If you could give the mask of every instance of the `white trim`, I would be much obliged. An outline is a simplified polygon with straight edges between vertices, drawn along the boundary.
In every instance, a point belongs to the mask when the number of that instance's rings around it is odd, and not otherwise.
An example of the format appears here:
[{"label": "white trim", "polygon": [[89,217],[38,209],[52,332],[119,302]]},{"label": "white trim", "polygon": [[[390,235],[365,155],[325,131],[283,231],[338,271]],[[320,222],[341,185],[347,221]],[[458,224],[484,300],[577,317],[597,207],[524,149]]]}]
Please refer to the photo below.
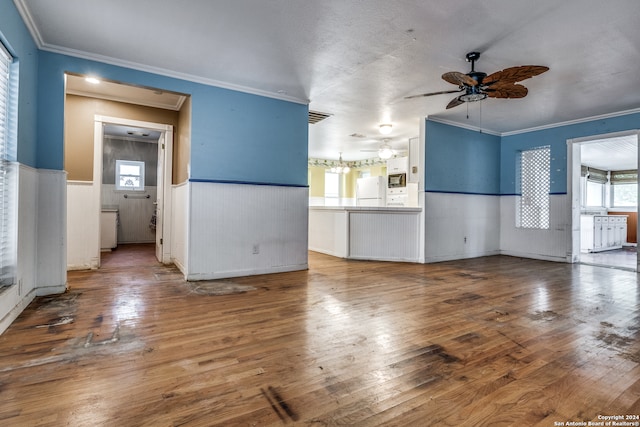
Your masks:
[{"label": "white trim", "polygon": [[151,122],[141,121],[123,118],[109,116],[95,115],[94,118],[95,121],[99,121],[105,123],[121,125],[125,126],[138,127],[148,128],[153,130],[164,131],[172,130],[174,126],[166,124],[162,124]]},{"label": "white trim", "polygon": [[101,238],[100,234],[101,228],[101,212],[102,208],[101,197],[102,169],[103,171],[103,148],[104,130],[103,121],[98,119],[98,116],[95,116],[94,123],[94,153],[93,176],[94,189],[92,193],[93,198],[92,202],[93,208],[89,211],[97,217],[97,226],[94,231],[94,240],[97,244],[91,256],[92,262],[92,267],[99,268],[101,261]]},{"label": "white trim", "polygon": [[14,3],[26,26],[31,34],[35,42],[39,49],[44,45],[43,40],[41,35],[36,25],[34,20],[29,11],[25,3],[25,0],[14,0]]},{"label": "white trim", "polygon": [[496,136],[504,136],[499,132],[488,129],[482,128],[476,126],[464,124],[433,116],[427,116],[426,119],[435,122],[456,127],[491,135]]},{"label": "white trim", "polygon": [[[500,132],[469,125],[463,124],[434,116],[427,116],[426,119],[431,121],[465,129],[502,137],[504,137],[533,132],[543,130],[572,125],[613,118],[640,113],[640,108],[622,111],[577,119],[538,126],[514,131]],[[591,137],[586,137],[585,140],[589,140],[594,139]],[[613,136],[604,136],[608,138]]]},{"label": "white trim", "polygon": [[[103,133],[105,123],[157,130],[165,133],[164,144],[165,142],[164,157],[164,169],[163,178],[164,182],[162,199],[164,207],[162,222],[162,236],[163,240],[161,262],[166,263],[171,263],[171,187],[172,167],[173,126],[172,125],[121,118],[98,115],[94,115],[94,170],[93,181],[96,183],[101,183],[102,171]],[[94,206],[93,210],[100,218],[101,206],[101,185],[96,185],[96,189],[93,202]],[[100,253],[99,235],[100,229],[100,223],[98,219],[98,226],[96,231],[98,234],[98,244],[97,253]]]},{"label": "white trim", "polygon": [[9,51],[7,46],[0,40],[0,54],[4,54],[7,58],[10,66],[13,61],[14,61],[14,57]]},{"label": "white trim", "polygon": [[[577,119],[534,127],[520,130],[501,133],[501,136],[509,136],[526,133],[543,130],[560,127],[584,123],[599,120],[619,117],[632,114],[640,113],[640,107],[635,109],[622,111]],[[594,138],[588,137],[589,140]]]},{"label": "white trim", "polygon": [[638,135],[639,130],[633,129],[629,130],[609,133],[606,134],[592,135],[584,137],[570,139],[566,140],[567,144],[576,143],[587,143],[593,141],[597,141],[605,139],[610,139],[623,137],[628,136],[634,136]]},{"label": "white trim", "polygon": [[[33,289],[25,296],[8,312],[0,319],[0,334],[7,330],[13,322],[36,297],[36,289]],[[0,289],[0,298],[2,298],[2,294],[5,292],[15,291],[10,287]]]},{"label": "white trim", "polygon": [[570,262],[565,257],[551,256],[549,255],[537,254],[526,252],[517,251],[509,250],[501,250],[496,254],[515,257],[530,259],[534,259],[539,260],[557,262],[566,263]]},{"label": "white trim", "polygon": [[86,52],[45,43],[25,3],[25,0],[14,0],[17,9],[37,45],[38,49],[51,52],[128,68],[193,82],[266,97],[307,105],[309,104],[310,100],[272,92],[235,84],[174,71],[110,57]]},{"label": "white trim", "polygon": [[[180,111],[188,95],[179,95],[177,104],[171,105],[167,103],[154,102],[145,100],[136,99],[135,101],[136,105],[139,105],[156,108],[167,109],[174,111]],[[123,101],[123,97],[118,96],[114,96],[102,94],[98,95],[95,93],[78,90],[66,89],[66,94],[81,96],[92,98],[98,97],[101,99],[118,102],[129,102],[127,101]]]},{"label": "white trim", "polygon": [[88,60],[94,61],[126,68],[141,71],[205,85],[217,87],[250,94],[307,105],[309,104],[310,100],[248,87],[218,80],[175,71],[110,57],[101,55],[93,54],[73,49],[65,48],[53,45],[43,44],[40,48],[42,50]]},{"label": "white trim", "polygon": [[[580,196],[581,152],[581,145],[594,141],[634,135],[640,142],[640,129],[630,130],[570,139],[566,139],[567,149],[567,193],[571,202],[570,221],[571,229],[569,251],[567,255],[571,262],[579,262],[580,258],[581,239],[580,220],[581,209]],[[638,256],[635,271],[640,273],[640,256]],[[640,241],[640,228],[637,229],[636,241]],[[637,152],[638,161],[640,162],[640,148]],[[636,212],[640,213],[640,205],[636,207]],[[638,198],[640,201],[640,184],[638,188],[639,193]],[[636,112],[640,112],[639,108]]]}]

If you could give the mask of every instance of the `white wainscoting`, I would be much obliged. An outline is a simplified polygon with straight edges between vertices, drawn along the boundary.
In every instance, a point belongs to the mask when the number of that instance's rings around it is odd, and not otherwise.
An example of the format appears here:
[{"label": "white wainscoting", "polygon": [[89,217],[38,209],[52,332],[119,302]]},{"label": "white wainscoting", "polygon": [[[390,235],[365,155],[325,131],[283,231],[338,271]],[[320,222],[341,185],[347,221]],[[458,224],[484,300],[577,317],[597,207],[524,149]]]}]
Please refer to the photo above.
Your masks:
[{"label": "white wainscoting", "polygon": [[44,295],[60,293],[66,291],[67,240],[66,231],[67,205],[66,172],[62,171],[39,169],[38,194],[37,261],[37,295]]},{"label": "white wainscoting", "polygon": [[308,269],[307,229],[308,223],[308,188],[278,186],[191,182],[189,217],[188,264],[187,280],[202,280]]},{"label": "white wainscoting", "polygon": [[94,213],[96,192],[92,181],[67,181],[67,270],[76,270],[95,269],[99,267],[100,260],[99,247],[99,216]]},{"label": "white wainscoting", "polygon": [[36,288],[37,279],[36,275],[37,269],[37,262],[38,199],[39,174],[37,170],[28,166],[20,165],[18,171],[18,227],[17,252],[18,256],[17,263],[18,267],[17,272],[17,279],[22,288],[20,294],[24,296]]},{"label": "white wainscoting", "polygon": [[349,210],[349,258],[356,259],[419,262],[419,239],[418,235],[419,229],[420,211],[382,210],[368,212],[363,206],[360,210]]},{"label": "white wainscoting", "polygon": [[516,228],[516,210],[517,196],[502,196],[500,209],[501,223],[501,239],[500,246],[502,254],[536,259],[565,262],[571,262],[571,204],[568,195],[550,195],[550,228],[546,230]]},{"label": "white wainscoting", "polygon": [[38,170],[22,165],[17,165],[13,172],[17,174],[17,201],[18,205],[17,220],[17,259],[16,284],[10,287],[0,288],[0,333],[4,332],[33,299],[36,295],[36,286],[37,278],[36,274],[37,236]]},{"label": "white wainscoting", "polygon": [[188,220],[189,216],[189,182],[172,186],[172,219],[171,230],[172,235],[171,242],[171,250],[172,260],[183,274],[187,275],[188,255],[187,253],[189,229],[189,224]]},{"label": "white wainscoting", "polygon": [[64,292],[66,288],[66,227],[64,223],[66,198],[66,174],[62,171],[39,170],[20,164],[17,168],[18,177],[17,182],[18,205],[17,220],[17,259],[16,284],[10,287],[0,289],[0,334],[4,331],[37,295],[45,295]]},{"label": "white wainscoting", "polygon": [[441,193],[431,193],[427,192],[425,196],[425,263],[468,258],[500,254],[500,196]]},{"label": "white wainscoting", "polygon": [[421,208],[405,207],[366,207],[360,206],[326,207],[314,206],[309,208],[309,249],[315,251],[343,258],[369,260],[418,262],[420,258],[420,247],[419,236],[421,212]]},{"label": "white wainscoting", "polygon": [[349,253],[348,242],[349,232],[347,211],[343,209],[316,209],[310,206],[309,211],[309,224],[308,231],[309,237],[308,241],[310,250],[342,258],[346,258]]},{"label": "white wainscoting", "polygon": [[[115,189],[115,185],[111,184],[102,184],[102,206],[114,207],[118,209],[119,215],[118,238],[118,244],[135,243],[152,243],[156,241],[155,231],[149,227],[151,219],[155,209],[154,201],[156,201],[157,187],[153,186],[145,186],[145,191],[138,192],[132,191],[120,191]],[[127,197],[123,197],[126,193]]]}]

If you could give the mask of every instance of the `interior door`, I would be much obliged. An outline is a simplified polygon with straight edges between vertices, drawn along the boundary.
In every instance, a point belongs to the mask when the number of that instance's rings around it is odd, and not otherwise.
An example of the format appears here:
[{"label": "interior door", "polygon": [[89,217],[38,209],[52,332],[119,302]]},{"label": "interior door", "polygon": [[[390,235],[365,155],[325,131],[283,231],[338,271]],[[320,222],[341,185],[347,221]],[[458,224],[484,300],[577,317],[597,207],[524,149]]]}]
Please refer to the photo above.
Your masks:
[{"label": "interior door", "polygon": [[165,132],[162,132],[158,142],[157,180],[155,211],[156,225],[155,229],[156,235],[156,245],[155,249],[156,257],[159,262],[163,262],[163,224],[164,202],[164,188],[165,152]]}]

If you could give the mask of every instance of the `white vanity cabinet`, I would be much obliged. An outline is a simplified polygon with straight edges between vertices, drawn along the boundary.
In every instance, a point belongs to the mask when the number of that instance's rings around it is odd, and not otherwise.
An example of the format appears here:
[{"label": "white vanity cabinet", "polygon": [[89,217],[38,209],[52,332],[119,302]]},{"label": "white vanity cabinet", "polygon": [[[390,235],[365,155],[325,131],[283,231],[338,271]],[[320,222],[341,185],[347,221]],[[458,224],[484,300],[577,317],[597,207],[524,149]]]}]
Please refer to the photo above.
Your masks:
[{"label": "white vanity cabinet", "polygon": [[627,216],[621,215],[581,215],[581,251],[586,252],[596,252],[621,248],[626,243],[627,227]]}]

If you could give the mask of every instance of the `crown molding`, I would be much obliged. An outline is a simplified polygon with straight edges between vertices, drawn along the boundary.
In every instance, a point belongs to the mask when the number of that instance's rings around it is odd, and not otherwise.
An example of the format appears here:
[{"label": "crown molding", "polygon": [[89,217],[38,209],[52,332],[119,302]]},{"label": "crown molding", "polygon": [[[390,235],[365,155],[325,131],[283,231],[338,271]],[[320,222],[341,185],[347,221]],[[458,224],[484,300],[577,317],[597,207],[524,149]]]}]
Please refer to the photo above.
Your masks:
[{"label": "crown molding", "polygon": [[40,33],[27,6],[26,5],[26,0],[14,0],[14,4],[25,24],[35,42],[38,49],[42,49],[44,43]]},{"label": "crown molding", "polygon": [[605,114],[567,121],[544,125],[520,130],[501,133],[501,136],[509,136],[543,130],[554,128],[567,126],[600,120],[624,116],[625,115],[640,113],[640,108],[635,108],[637,109],[626,110],[618,112]]},{"label": "crown molding", "polygon": [[427,116],[426,118],[427,120],[456,127],[491,135],[496,136],[501,136],[503,135],[499,132],[488,129],[485,129],[475,126],[460,123],[441,118],[434,116]]},{"label": "crown molding", "polygon": [[178,72],[158,67],[151,66],[130,61],[126,61],[111,57],[63,47],[45,43],[26,4],[26,0],[14,0],[17,9],[37,45],[38,49],[50,52],[127,68],[173,78],[216,87],[281,100],[305,105],[309,104],[310,100],[301,98],[235,84],[185,73]]},{"label": "crown molding", "polygon": [[601,120],[640,113],[640,108],[636,108],[634,109],[588,117],[572,120],[548,124],[514,131],[504,132],[499,132],[468,125],[453,121],[433,116],[426,116],[427,120],[465,129],[493,135],[501,137],[504,137],[544,130]]},{"label": "crown molding", "polygon": [[185,73],[178,72],[158,67],[156,67],[96,54],[92,54],[74,49],[62,48],[58,46],[43,44],[41,50],[50,52],[103,63],[164,76],[200,84],[261,96],[305,105],[309,104],[309,100],[278,93],[271,92],[241,85],[234,84]]}]

